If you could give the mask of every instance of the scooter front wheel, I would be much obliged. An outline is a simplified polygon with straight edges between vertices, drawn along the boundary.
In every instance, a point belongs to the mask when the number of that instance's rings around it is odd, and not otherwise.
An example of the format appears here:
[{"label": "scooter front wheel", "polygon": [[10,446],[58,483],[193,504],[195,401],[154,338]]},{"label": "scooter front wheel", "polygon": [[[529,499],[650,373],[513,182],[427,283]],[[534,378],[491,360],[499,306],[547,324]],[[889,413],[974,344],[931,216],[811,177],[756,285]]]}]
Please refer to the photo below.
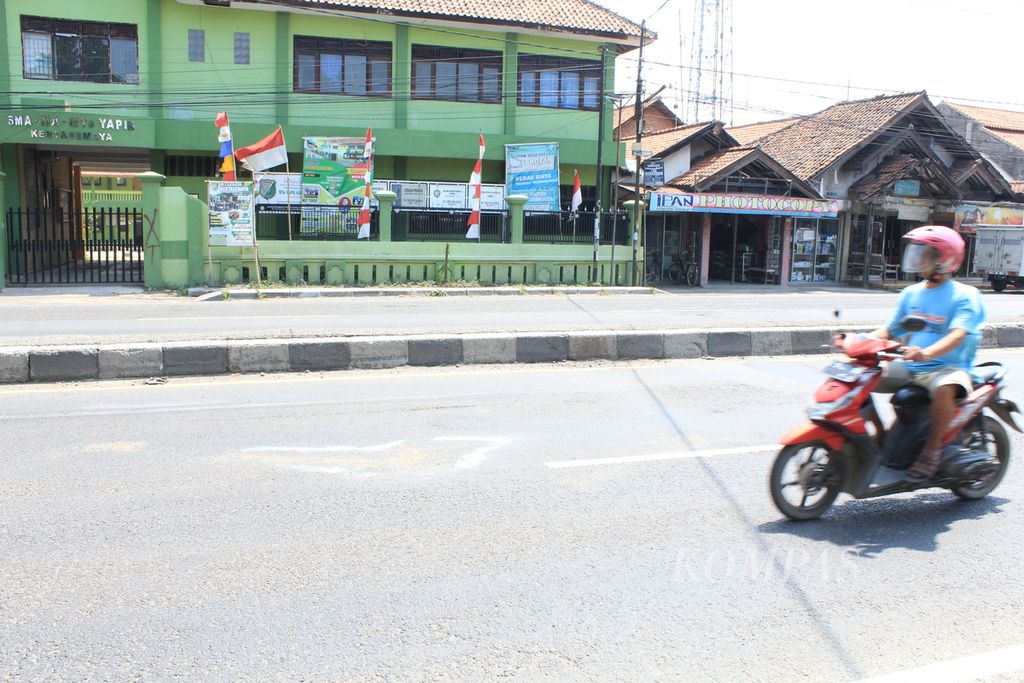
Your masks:
[{"label": "scooter front wheel", "polygon": [[783,447],[777,455],[770,474],[770,490],[773,501],[778,509],[788,518],[799,521],[816,519],[830,508],[841,490],[842,480],[842,471],[837,460],[837,453],[821,442],[807,442]]}]

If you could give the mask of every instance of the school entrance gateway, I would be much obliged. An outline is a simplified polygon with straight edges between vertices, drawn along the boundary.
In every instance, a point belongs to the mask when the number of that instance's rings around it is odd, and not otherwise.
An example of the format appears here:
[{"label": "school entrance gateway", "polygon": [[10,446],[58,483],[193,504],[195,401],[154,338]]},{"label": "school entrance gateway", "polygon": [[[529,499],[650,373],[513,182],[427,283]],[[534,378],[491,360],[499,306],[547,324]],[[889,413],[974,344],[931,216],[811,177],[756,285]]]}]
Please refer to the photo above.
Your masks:
[{"label": "school entrance gateway", "polygon": [[[8,281],[12,285],[118,284],[143,282],[143,252],[144,224],[140,186],[135,176],[150,169],[150,151],[101,147],[21,144],[17,146],[17,165],[20,191],[18,197],[8,197],[9,207],[6,212]],[[52,136],[57,128],[42,130]]]}]

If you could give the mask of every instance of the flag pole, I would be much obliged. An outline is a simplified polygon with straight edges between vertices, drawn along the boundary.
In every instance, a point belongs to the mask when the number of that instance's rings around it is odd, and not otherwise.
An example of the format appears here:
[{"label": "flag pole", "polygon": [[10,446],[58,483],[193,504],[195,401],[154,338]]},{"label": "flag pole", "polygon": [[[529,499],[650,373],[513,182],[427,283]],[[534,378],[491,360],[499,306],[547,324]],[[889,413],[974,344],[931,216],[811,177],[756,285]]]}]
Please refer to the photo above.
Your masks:
[{"label": "flag pole", "polygon": [[[288,231],[288,240],[292,241],[292,224],[291,220],[292,210],[290,188],[291,190],[290,164],[287,152],[287,146],[285,145],[286,149],[285,153],[286,159],[285,163],[286,169],[286,192]],[[282,140],[284,140],[283,130],[281,131]],[[278,129],[281,130],[280,124]]]},{"label": "flag pole", "polygon": [[[258,252],[258,242],[256,233],[254,197],[253,192],[255,188],[255,172],[251,170],[252,186],[250,190],[250,215],[252,235],[254,251],[254,258],[256,269],[256,281],[258,290],[262,288],[261,277],[261,270]],[[234,148],[232,144],[232,155],[234,158]]]}]

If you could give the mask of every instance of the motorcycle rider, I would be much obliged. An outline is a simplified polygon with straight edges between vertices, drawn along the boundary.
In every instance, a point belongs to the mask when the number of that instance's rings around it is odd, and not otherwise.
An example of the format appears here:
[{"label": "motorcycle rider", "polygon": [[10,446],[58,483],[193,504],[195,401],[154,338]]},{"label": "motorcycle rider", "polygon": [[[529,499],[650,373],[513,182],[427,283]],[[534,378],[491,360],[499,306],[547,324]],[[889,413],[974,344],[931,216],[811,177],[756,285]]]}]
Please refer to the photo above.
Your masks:
[{"label": "motorcycle rider", "polygon": [[[888,325],[873,332],[872,336],[884,339],[898,338],[909,332],[900,328],[900,322],[907,316],[921,317],[928,322],[924,330],[911,333],[903,357],[912,382],[928,389],[931,397],[929,433],[923,450],[906,473],[906,479],[915,483],[926,481],[936,474],[940,466],[941,441],[954,416],[957,400],[967,396],[973,388],[970,374],[985,318],[985,309],[978,290],[952,279],[964,258],[965,246],[961,235],[948,227],[930,225],[912,229],[903,238],[906,242],[902,264],[904,272],[921,274],[925,280],[902,290],[893,316]],[[897,375],[899,371],[891,365],[886,374]]]}]

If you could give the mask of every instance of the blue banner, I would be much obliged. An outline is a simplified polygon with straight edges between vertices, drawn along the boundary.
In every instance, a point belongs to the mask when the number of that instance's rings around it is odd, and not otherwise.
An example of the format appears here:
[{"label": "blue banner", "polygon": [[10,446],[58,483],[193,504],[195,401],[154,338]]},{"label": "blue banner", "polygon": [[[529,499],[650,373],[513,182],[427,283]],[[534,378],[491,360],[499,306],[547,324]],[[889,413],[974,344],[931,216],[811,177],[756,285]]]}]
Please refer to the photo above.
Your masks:
[{"label": "blue banner", "polygon": [[506,195],[520,194],[529,197],[525,207],[526,211],[560,211],[558,143],[506,144]]}]

